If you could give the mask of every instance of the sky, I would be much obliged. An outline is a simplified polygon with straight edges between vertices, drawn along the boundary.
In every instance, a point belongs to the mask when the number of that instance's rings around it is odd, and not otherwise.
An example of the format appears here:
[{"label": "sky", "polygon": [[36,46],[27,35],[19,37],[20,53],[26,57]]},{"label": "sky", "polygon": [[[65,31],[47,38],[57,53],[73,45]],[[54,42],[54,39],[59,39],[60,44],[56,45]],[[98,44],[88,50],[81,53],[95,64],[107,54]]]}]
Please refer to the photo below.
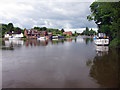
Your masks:
[{"label": "sky", "polygon": [[95,28],[96,30],[97,26],[94,22],[95,21],[89,21],[87,20],[87,16],[91,14],[90,8],[89,7],[94,0],[2,0],[0,3],[1,8],[0,9],[0,14],[1,20],[0,18],[0,23],[6,23],[4,24],[13,23],[13,24],[15,27],[26,28],[32,28],[36,26],[40,27],[55,28],[60,29],[64,28],[67,31],[74,31],[76,30],[81,31],[81,28],[86,28],[84,27]]}]

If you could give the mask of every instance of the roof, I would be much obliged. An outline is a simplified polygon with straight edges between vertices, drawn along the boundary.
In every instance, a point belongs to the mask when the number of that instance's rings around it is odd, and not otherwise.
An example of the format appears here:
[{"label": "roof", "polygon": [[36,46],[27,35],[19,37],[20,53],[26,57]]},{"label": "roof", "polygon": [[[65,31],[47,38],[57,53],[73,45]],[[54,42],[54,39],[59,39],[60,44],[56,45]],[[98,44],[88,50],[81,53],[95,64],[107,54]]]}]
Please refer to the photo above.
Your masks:
[{"label": "roof", "polygon": [[62,32],[65,34],[72,34],[71,30],[70,32]]},{"label": "roof", "polygon": [[11,33],[13,32],[8,32],[6,33],[11,35],[14,34],[21,34],[21,32],[17,32]]},{"label": "roof", "polygon": [[24,30],[31,31],[38,31],[35,29],[26,29]]}]

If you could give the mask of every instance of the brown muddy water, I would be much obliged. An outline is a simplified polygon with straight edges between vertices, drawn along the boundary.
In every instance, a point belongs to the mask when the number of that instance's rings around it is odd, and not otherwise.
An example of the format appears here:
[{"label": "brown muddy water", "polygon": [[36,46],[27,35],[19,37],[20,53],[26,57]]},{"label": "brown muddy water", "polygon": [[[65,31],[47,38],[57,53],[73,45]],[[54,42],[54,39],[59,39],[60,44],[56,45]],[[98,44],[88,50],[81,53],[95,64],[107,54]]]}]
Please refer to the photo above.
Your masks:
[{"label": "brown muddy water", "polygon": [[2,42],[2,87],[5,88],[117,88],[118,86],[118,60],[117,55],[118,55],[116,50],[112,50],[107,46],[97,46],[95,45],[93,40],[89,38],[86,38],[81,37],[77,38],[69,39],[51,40],[41,41],[33,39],[24,41],[22,40],[15,40],[9,41],[7,40]]}]

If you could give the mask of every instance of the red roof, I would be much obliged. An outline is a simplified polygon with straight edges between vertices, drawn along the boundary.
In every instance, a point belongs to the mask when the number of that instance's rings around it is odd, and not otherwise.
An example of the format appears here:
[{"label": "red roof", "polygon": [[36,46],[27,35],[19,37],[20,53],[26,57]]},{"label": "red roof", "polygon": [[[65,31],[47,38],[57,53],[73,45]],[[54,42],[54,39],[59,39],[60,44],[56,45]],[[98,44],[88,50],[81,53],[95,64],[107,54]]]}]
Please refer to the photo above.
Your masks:
[{"label": "red roof", "polygon": [[63,32],[63,34],[72,34],[71,30],[70,32]]}]

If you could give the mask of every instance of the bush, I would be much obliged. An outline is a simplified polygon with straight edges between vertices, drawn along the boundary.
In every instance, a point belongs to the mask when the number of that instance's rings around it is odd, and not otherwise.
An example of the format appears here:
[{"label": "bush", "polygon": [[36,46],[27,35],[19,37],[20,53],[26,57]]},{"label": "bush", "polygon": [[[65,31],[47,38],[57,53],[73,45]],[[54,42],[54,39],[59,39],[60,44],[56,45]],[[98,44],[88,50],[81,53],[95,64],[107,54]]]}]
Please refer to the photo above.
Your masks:
[{"label": "bush", "polygon": [[26,38],[26,36],[23,36],[23,38]]},{"label": "bush", "polygon": [[120,46],[119,47],[120,43],[120,40],[117,38],[116,38],[111,41],[109,46],[113,48],[119,48]]}]

